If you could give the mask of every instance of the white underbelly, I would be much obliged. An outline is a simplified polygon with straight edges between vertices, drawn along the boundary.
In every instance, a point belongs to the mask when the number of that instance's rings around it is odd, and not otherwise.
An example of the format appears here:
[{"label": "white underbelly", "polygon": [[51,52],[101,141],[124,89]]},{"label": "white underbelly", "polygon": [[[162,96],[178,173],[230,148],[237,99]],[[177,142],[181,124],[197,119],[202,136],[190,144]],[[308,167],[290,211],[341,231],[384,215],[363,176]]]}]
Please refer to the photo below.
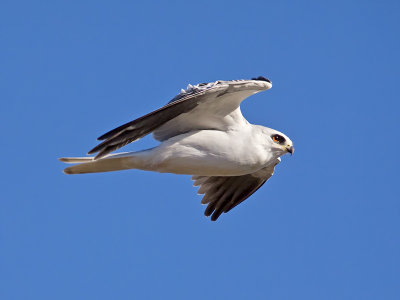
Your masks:
[{"label": "white underbelly", "polygon": [[252,137],[251,133],[247,130],[240,131],[229,131],[202,130],[184,134],[172,138],[164,142],[159,146],[148,151],[148,162],[149,170],[169,173],[212,176],[237,176],[252,173],[264,167],[272,157],[266,152],[262,148]]}]

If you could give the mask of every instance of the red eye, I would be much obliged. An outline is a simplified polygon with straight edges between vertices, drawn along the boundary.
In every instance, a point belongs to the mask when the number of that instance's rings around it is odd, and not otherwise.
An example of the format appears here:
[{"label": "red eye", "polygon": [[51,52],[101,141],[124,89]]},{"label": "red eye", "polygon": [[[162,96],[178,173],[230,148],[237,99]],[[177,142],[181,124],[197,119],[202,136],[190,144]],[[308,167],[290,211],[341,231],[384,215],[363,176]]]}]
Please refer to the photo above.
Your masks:
[{"label": "red eye", "polygon": [[274,134],[276,135],[271,136],[272,140],[277,143],[282,144],[285,142],[285,138],[282,136],[278,134]]}]

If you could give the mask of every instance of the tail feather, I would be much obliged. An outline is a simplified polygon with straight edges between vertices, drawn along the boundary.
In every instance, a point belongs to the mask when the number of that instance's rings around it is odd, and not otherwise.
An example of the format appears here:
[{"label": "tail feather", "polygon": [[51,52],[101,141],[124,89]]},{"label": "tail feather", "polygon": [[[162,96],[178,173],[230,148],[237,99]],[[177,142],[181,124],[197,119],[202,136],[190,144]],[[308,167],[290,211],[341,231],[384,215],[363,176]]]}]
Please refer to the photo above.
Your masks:
[{"label": "tail feather", "polygon": [[60,161],[67,163],[80,163],[89,162],[94,160],[94,157],[66,157],[62,158],[59,158]]},{"label": "tail feather", "polygon": [[59,158],[60,161],[67,163],[78,163],[63,170],[65,174],[76,174],[93,173],[114,171],[130,169],[142,169],[143,164],[141,159],[132,153],[119,153],[117,154],[110,155],[100,159],[95,160],[94,157],[75,157]]}]

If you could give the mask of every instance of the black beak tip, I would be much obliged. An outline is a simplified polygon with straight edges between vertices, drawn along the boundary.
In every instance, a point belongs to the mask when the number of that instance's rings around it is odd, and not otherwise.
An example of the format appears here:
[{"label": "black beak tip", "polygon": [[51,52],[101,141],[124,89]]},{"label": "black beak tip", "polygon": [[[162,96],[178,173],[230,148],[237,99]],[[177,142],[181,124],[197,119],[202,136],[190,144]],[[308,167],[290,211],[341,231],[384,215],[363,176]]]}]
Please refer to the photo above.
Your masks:
[{"label": "black beak tip", "polygon": [[289,152],[292,156],[294,152],[294,147],[292,146],[291,146],[287,148],[288,154]]}]

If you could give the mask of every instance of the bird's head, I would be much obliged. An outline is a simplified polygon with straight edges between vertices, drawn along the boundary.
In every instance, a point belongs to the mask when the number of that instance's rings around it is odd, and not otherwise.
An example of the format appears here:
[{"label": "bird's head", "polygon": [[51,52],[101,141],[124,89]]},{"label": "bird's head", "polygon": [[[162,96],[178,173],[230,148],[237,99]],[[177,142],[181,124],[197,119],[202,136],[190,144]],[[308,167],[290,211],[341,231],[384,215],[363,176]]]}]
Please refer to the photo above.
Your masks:
[{"label": "bird's head", "polygon": [[268,127],[266,131],[267,137],[267,142],[271,148],[273,152],[277,152],[281,155],[285,155],[283,154],[290,153],[292,156],[294,151],[293,143],[286,135],[278,131],[269,128]]}]

